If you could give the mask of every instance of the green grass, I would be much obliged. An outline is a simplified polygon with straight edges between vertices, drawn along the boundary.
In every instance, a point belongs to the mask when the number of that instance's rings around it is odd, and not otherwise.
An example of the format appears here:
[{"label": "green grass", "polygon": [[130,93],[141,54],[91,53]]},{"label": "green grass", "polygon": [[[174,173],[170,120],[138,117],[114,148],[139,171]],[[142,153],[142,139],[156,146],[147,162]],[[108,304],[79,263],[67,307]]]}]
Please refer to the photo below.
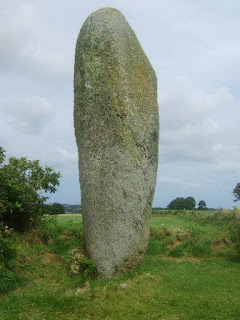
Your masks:
[{"label": "green grass", "polygon": [[82,226],[82,215],[80,214],[62,214],[57,216],[57,220],[60,226],[61,225],[69,225],[78,226]]},{"label": "green grass", "polygon": [[[18,247],[23,260],[23,266],[19,271],[22,281],[18,288],[0,297],[0,320],[43,319],[127,319],[144,319],[191,320],[218,319],[226,320],[240,319],[240,284],[239,280],[240,268],[240,261],[229,259],[229,252],[235,253],[231,243],[223,245],[226,241],[227,228],[209,223],[205,225],[203,220],[188,216],[155,216],[151,218],[151,234],[148,251],[143,263],[137,270],[131,271],[116,279],[108,280],[74,277],[69,273],[69,252],[82,244],[82,220],[81,215],[67,216],[61,215],[54,221],[46,222],[45,229],[40,233],[44,243],[34,234],[26,236],[24,241],[19,240]],[[179,234],[185,234],[183,241],[178,240]]]}]

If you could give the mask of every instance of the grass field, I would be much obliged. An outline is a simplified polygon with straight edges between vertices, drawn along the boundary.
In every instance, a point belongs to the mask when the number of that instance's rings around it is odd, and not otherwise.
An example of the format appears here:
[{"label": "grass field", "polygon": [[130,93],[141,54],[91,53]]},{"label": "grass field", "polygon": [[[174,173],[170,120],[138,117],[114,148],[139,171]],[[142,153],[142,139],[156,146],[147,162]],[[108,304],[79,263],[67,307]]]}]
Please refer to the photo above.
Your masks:
[{"label": "grass field", "polygon": [[71,275],[70,270],[71,260],[68,255],[72,250],[82,244],[82,220],[81,215],[61,215],[55,220],[46,222],[45,227],[40,233],[32,233],[16,239],[21,264],[18,271],[21,279],[16,289],[2,295],[0,302],[0,320],[31,319],[31,320],[44,319],[134,319],[182,320],[189,319],[218,319],[227,320],[240,319],[240,264],[230,239],[227,226],[223,224],[206,223],[206,218],[199,218],[189,215],[174,215],[158,216],[154,215],[151,219],[151,234],[148,251],[143,263],[137,270],[129,272],[119,278],[110,280],[104,280]]}]

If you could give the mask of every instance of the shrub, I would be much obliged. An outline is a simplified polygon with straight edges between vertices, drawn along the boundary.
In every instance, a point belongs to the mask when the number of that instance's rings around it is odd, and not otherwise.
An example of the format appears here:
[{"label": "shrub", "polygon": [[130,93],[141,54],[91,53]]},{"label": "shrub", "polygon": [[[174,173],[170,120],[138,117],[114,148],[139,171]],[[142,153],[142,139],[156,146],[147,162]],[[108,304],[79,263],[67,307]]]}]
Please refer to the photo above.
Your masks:
[{"label": "shrub", "polygon": [[9,159],[8,164],[3,164],[4,158],[4,150],[0,147],[0,219],[7,225],[19,231],[24,231],[37,224],[37,223],[44,212],[43,205],[47,198],[48,197],[41,195],[45,192],[55,192],[56,188],[59,184],[60,172],[54,172],[52,168],[48,167],[42,168],[40,165],[38,160],[28,160],[23,157],[19,159],[13,157]]},{"label": "shrub", "polygon": [[9,228],[2,223],[0,223],[0,292],[5,292],[12,289],[16,286],[17,278],[17,277],[14,271],[14,267],[17,265],[16,254],[16,249],[14,245],[14,241],[12,235],[12,229]]},{"label": "shrub", "polygon": [[14,247],[13,241],[11,236],[12,230],[8,226],[4,226],[4,225],[2,222],[0,225],[0,265],[4,267],[11,267],[12,261],[15,257],[16,253]]}]

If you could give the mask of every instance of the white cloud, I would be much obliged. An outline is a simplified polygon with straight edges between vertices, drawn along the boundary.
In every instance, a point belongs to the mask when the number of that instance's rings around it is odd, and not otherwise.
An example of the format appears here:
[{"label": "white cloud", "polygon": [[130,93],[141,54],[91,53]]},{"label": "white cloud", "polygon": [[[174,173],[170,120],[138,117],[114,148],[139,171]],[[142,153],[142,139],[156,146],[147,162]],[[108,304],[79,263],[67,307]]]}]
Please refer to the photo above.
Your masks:
[{"label": "white cloud", "polygon": [[1,108],[1,112],[5,120],[5,122],[9,124],[13,131],[18,131],[22,133],[34,135],[41,133],[54,116],[53,106],[45,98],[39,97],[28,97],[24,98],[18,98],[5,100],[1,100],[0,102],[2,106]]},{"label": "white cloud", "polygon": [[78,155],[75,153],[71,152],[59,147],[47,152],[43,152],[38,155],[42,162],[46,163],[51,166],[57,167],[58,169],[65,168],[73,167],[77,167]]},{"label": "white cloud", "polygon": [[171,183],[175,183],[179,182],[179,180],[175,178],[164,176],[160,176],[157,178],[157,182]]},{"label": "white cloud", "polygon": [[160,121],[161,125],[160,136],[160,160],[164,163],[173,162],[177,163],[182,162],[189,162],[211,164],[216,166],[223,167],[225,162],[229,162],[231,155],[235,158],[239,155],[239,145],[238,138],[239,126],[236,120],[240,115],[239,104],[239,100],[232,95],[231,91],[227,88],[222,87],[213,92],[206,92],[192,87],[187,80],[182,81],[178,81],[171,86],[165,87],[160,95]]},{"label": "white cloud", "polygon": [[2,4],[0,35],[0,41],[2,44],[0,55],[0,69],[7,73],[9,72],[17,74],[27,75],[38,79],[47,80],[56,80],[54,81],[64,80],[72,76],[73,64],[73,48],[69,45],[63,43],[64,34],[54,28],[54,25],[50,25],[40,7],[37,3],[32,3],[28,1],[8,1],[4,0]]},{"label": "white cloud", "polygon": [[201,91],[191,86],[188,79],[180,78],[166,87],[159,88],[160,91],[159,96],[160,113],[163,126],[167,128],[181,128],[185,126],[194,125],[201,123],[213,116],[216,112],[220,112],[222,109],[229,110],[229,108],[233,107],[235,102],[233,96],[228,88],[219,88],[214,92]]}]

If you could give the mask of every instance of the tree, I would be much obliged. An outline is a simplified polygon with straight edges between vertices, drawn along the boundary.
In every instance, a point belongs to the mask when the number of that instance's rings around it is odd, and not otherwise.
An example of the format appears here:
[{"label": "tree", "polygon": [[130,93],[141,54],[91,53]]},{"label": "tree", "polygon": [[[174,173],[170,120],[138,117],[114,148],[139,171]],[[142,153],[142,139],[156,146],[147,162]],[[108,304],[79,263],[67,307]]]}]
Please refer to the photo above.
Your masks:
[{"label": "tree", "polygon": [[63,204],[63,205],[65,208],[65,212],[70,213],[81,213],[81,205],[75,205]]},{"label": "tree", "polygon": [[185,209],[185,199],[181,197],[179,197],[171,201],[167,207],[168,209],[172,210],[176,210]]},{"label": "tree", "polygon": [[55,193],[59,184],[60,173],[55,171],[49,167],[42,168],[39,163],[39,160],[29,160],[24,157],[18,158],[12,157],[9,159],[7,164],[4,164],[5,154],[5,150],[0,147],[0,219],[9,227],[19,231],[24,231],[36,224],[39,219],[44,213],[44,202],[49,198],[43,194],[48,192]]},{"label": "tree", "polygon": [[240,200],[240,183],[237,183],[237,184],[234,189],[233,191],[233,195],[234,195],[236,199],[233,201],[235,202]]},{"label": "tree", "polygon": [[53,203],[51,204],[47,204],[44,209],[46,214],[54,215],[59,214],[64,214],[65,212],[65,208],[62,204],[58,203]]},{"label": "tree", "polygon": [[200,200],[198,204],[198,210],[203,210],[207,209],[206,204],[207,203],[203,200]]},{"label": "tree", "polygon": [[190,210],[196,209],[195,208],[196,202],[194,198],[189,196],[189,198],[188,196],[185,200],[185,209]]},{"label": "tree", "polygon": [[196,202],[194,198],[192,197],[187,197],[186,199],[182,197],[179,197],[171,201],[167,207],[168,209],[173,210],[179,210],[184,209],[191,210],[195,208]]}]

